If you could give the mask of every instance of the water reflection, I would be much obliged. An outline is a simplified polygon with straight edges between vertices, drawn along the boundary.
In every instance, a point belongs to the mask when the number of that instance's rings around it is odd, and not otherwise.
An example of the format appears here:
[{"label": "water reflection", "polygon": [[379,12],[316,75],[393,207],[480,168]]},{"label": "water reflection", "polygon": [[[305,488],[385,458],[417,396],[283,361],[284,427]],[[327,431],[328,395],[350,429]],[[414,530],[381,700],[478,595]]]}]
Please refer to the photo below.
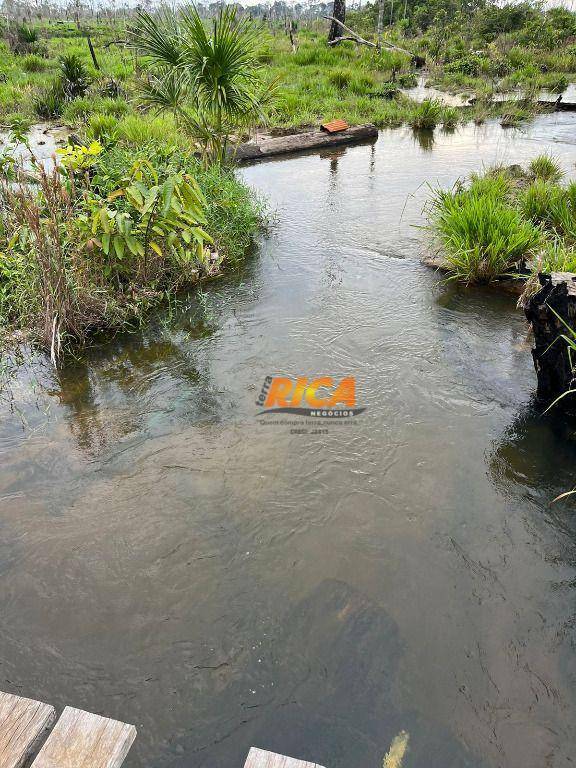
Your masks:
[{"label": "water reflection", "polygon": [[[126,768],[240,765],[251,743],[312,759],[333,768],[375,768],[400,730],[410,731],[410,747],[405,768],[480,766],[536,768],[569,765],[575,751],[574,626],[575,541],[569,505],[549,507],[550,498],[573,484],[574,442],[561,423],[541,419],[528,406],[535,382],[524,320],[512,296],[443,283],[418,261],[423,251],[422,210],[429,184],[447,186],[483,164],[526,161],[555,143],[554,153],[572,174],[574,117],[564,114],[536,121],[526,133],[503,133],[496,123],[436,135],[432,152],[418,143],[410,129],[383,131],[377,144],[263,163],[243,170],[244,177],[269,199],[278,220],[242,273],[214,282],[146,324],[140,332],[94,347],[83,362],[56,374],[36,357],[12,376],[14,398],[0,422],[0,648],[6,687],[63,705],[72,704],[137,723],[141,733]],[[364,415],[348,428],[305,434],[259,423],[254,402],[262,380],[269,374],[355,376]]]},{"label": "water reflection", "polygon": [[541,405],[535,399],[522,409],[495,444],[489,458],[490,471],[494,481],[500,489],[509,494],[512,486],[521,493],[544,504],[544,512],[557,527],[576,540],[576,509],[573,498],[553,503],[557,496],[573,488],[576,484],[576,418],[560,412],[543,414]]},{"label": "water reflection", "polygon": [[413,129],[413,134],[414,140],[423,151],[427,152],[431,152],[434,146],[435,138],[435,132],[433,128],[428,129],[424,128],[420,129]]}]

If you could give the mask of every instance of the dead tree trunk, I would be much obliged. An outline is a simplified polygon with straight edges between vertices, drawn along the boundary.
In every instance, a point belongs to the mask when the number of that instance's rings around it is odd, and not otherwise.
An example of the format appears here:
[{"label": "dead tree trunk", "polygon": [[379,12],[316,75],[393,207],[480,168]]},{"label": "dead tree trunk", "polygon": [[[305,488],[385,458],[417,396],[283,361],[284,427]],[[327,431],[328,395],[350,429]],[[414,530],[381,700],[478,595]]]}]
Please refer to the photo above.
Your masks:
[{"label": "dead tree trunk", "polygon": [[[572,274],[566,273],[554,273],[550,275],[539,275],[541,287],[538,292],[531,296],[525,308],[525,314],[533,329],[535,343],[532,352],[538,382],[537,397],[548,405],[569,390],[576,390],[576,353],[572,350],[569,354],[569,346],[563,336],[573,338],[570,329],[576,329],[576,283]],[[558,404],[573,411],[576,407],[576,395],[569,395]]]},{"label": "dead tree trunk", "polygon": [[384,7],[384,0],[379,0],[378,10],[377,27],[377,48],[380,53],[382,46],[383,23]]},{"label": "dead tree trunk", "polygon": [[344,23],[346,15],[346,4],[345,0],[334,0],[333,12],[332,16],[334,17],[331,24],[328,36],[328,42],[330,43],[340,36],[340,25],[338,22]]}]

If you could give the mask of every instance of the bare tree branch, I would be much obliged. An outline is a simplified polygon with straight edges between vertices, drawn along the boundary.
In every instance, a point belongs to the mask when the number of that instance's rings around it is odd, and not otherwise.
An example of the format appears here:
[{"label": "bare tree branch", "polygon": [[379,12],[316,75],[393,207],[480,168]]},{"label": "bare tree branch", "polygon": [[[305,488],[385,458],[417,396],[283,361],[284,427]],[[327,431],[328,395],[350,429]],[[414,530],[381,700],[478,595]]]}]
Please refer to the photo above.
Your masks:
[{"label": "bare tree branch", "polygon": [[[333,45],[343,40],[352,40],[360,44],[366,45],[373,48],[378,48],[377,44],[374,43],[363,38],[342,22],[332,16],[324,15],[323,18],[335,22],[344,30],[349,33],[350,37],[341,37],[329,43]],[[391,50],[396,50],[412,57],[414,55],[409,51],[400,47],[387,42],[382,42],[383,46]]]}]

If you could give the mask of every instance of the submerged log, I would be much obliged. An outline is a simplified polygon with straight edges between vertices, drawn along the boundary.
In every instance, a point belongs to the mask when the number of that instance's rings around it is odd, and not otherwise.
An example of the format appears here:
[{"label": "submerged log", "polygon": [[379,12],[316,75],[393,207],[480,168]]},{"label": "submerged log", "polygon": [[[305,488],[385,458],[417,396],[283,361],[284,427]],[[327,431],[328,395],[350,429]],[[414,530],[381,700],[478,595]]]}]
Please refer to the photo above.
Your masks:
[{"label": "submerged log", "polygon": [[[525,307],[525,314],[533,329],[535,345],[532,352],[538,382],[537,389],[538,398],[549,404],[569,390],[576,388],[576,376],[574,366],[576,362],[576,352],[569,353],[569,345],[561,335],[573,338],[570,329],[576,329],[576,275],[572,273],[553,273],[549,275],[539,274],[540,289],[530,297]],[[570,396],[561,401],[564,407],[576,408],[576,400],[575,396]]]},{"label": "submerged log", "polygon": [[235,154],[236,159],[241,162],[312,149],[335,145],[347,144],[376,139],[378,135],[378,129],[372,124],[354,126],[333,135],[320,130],[265,139],[258,143],[248,143],[238,147]]}]

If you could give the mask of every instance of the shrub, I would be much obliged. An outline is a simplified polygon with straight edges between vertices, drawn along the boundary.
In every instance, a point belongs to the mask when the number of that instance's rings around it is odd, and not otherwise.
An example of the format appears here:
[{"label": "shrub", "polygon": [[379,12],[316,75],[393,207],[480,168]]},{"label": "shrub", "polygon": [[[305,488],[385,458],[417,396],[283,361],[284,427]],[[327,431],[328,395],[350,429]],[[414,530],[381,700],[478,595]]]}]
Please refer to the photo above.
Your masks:
[{"label": "shrub", "polygon": [[[162,145],[150,145],[138,151],[116,148],[107,153],[96,144],[90,147],[69,147],[61,153],[64,170],[47,171],[37,165],[38,184],[32,186],[20,174],[16,183],[0,175],[0,318],[6,324],[29,331],[32,339],[42,344],[57,365],[67,347],[83,343],[97,329],[122,328],[168,294],[219,271],[224,255],[238,259],[245,251],[259,223],[259,212],[248,189],[240,184],[232,173],[215,167],[201,172],[196,161],[184,154],[166,153]],[[202,190],[210,192],[207,200]]]},{"label": "shrub", "polygon": [[61,84],[64,94],[67,99],[73,99],[84,96],[88,88],[90,79],[89,78],[88,70],[78,55],[74,54],[70,54],[60,57],[60,62]]},{"label": "shrub", "polygon": [[36,114],[42,119],[49,120],[61,117],[65,102],[65,97],[60,83],[55,81],[52,85],[39,91],[36,96],[33,102],[33,107]]},{"label": "shrub", "polygon": [[39,38],[39,34],[37,30],[25,24],[21,24],[12,29],[9,29],[6,34],[7,39],[11,52],[16,55],[24,55],[31,54],[46,55],[47,52],[45,47],[41,42]]},{"label": "shrub", "polygon": [[469,55],[457,59],[444,65],[444,72],[450,74],[458,73],[475,77],[480,73],[480,70],[483,59],[475,55]]},{"label": "shrub", "polygon": [[39,56],[35,54],[29,54],[24,56],[21,62],[21,66],[24,71],[30,73],[39,72],[44,71],[47,67],[46,60]]}]

